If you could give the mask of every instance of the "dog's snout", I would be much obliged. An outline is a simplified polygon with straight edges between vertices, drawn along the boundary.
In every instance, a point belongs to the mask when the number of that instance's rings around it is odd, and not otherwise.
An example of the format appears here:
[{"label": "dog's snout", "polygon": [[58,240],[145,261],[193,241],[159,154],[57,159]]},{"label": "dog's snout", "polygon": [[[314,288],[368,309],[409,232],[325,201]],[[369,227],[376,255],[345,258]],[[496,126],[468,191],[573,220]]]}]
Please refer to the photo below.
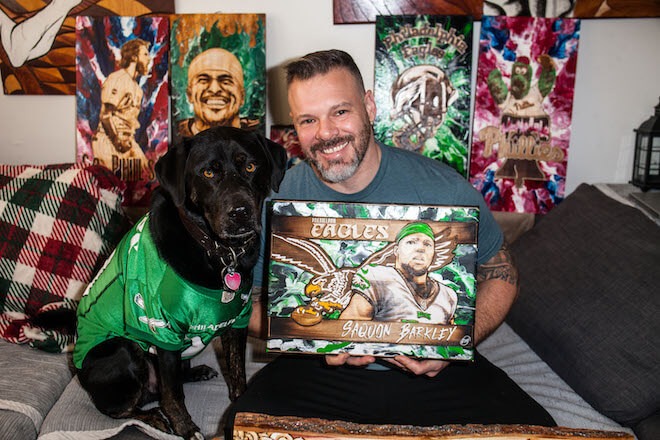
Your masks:
[{"label": "dog's snout", "polygon": [[231,208],[228,213],[230,218],[237,221],[249,219],[250,213],[247,207],[243,206],[237,206]]}]

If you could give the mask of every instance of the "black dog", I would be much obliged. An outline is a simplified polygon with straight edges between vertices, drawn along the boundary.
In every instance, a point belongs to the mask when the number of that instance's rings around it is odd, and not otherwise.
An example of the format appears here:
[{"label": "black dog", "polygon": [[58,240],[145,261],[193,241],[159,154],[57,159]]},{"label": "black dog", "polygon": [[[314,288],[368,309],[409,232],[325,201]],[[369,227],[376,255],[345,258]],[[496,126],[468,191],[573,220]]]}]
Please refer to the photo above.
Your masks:
[{"label": "black dog", "polygon": [[[217,375],[216,371],[205,365],[190,368],[188,358],[198,353],[215,335],[220,335],[224,354],[221,369],[227,381],[231,400],[235,400],[245,389],[245,349],[247,330],[243,328],[249,318],[250,304],[251,273],[259,253],[262,203],[271,190],[277,191],[285,171],[286,153],[282,147],[254,133],[227,127],[215,127],[207,130],[173,147],[156,163],[155,170],[161,187],[153,194],[151,209],[122,241],[83,297],[78,308],[78,337],[74,357],[81,385],[87,390],[97,408],[105,414],[115,418],[136,418],[166,432],[172,432],[187,439],[203,439],[184,404],[183,382],[205,380]],[[143,404],[160,399],[160,407],[142,411]]]}]

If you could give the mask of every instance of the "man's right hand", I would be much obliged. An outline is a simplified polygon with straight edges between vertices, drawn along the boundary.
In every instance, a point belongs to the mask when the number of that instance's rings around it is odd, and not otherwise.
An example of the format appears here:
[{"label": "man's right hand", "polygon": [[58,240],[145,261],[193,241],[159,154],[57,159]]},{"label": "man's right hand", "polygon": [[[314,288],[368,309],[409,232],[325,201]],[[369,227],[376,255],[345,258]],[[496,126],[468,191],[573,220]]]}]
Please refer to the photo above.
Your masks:
[{"label": "man's right hand", "polygon": [[344,365],[355,366],[359,367],[368,365],[375,362],[376,358],[373,356],[368,355],[364,356],[353,356],[347,353],[341,353],[336,355],[325,355],[325,359],[326,363],[330,366],[339,366]]}]

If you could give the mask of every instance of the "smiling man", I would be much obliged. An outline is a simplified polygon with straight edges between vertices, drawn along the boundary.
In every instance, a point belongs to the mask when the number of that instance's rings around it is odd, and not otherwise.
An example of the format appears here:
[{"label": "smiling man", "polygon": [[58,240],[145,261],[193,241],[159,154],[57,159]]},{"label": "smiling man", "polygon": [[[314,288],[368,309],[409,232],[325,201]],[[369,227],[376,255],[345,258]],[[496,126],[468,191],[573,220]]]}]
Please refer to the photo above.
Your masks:
[{"label": "smiling man", "polygon": [[202,52],[193,59],[188,68],[188,85],[186,91],[188,101],[193,105],[194,117],[179,122],[175,136],[180,137],[190,137],[213,126],[230,126],[239,128],[243,126],[239,113],[245,99],[244,76],[242,67],[236,56],[227,50],[219,48],[212,48]]},{"label": "smiling man", "polygon": [[[477,296],[474,336],[477,345],[501,324],[517,294],[517,272],[503,241],[502,233],[480,194],[460,175],[449,166],[416,153],[383,145],[374,138],[372,126],[376,111],[373,93],[365,90],[360,72],[351,56],[339,49],[310,53],[287,65],[288,99],[292,118],[306,159],[288,170],[276,196],[280,199],[426,205],[479,206]],[[420,359],[402,355],[376,360],[375,356],[351,356],[347,353],[322,357],[288,354],[279,356],[253,376],[246,391],[226,412],[227,422],[226,438],[232,439],[232,422],[236,411],[320,418],[374,424],[409,424],[422,426],[464,423],[554,425],[552,417],[505,374],[477,352],[473,363],[455,363],[434,359]],[[254,270],[253,300],[254,304],[250,325],[253,334],[262,335],[262,305],[259,294],[264,285],[263,255]],[[417,236],[407,235],[399,243],[412,249],[425,241],[420,227]],[[411,264],[413,278],[422,270],[421,257],[420,262]]]}]

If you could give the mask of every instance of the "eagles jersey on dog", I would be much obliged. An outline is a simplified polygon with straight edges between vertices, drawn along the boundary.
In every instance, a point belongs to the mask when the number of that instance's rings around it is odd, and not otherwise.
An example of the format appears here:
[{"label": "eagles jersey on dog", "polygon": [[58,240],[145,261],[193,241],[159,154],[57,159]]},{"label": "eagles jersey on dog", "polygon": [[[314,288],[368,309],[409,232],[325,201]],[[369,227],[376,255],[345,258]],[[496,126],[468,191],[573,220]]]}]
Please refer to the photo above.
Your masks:
[{"label": "eagles jersey on dog", "polygon": [[181,278],[159,255],[151,234],[147,213],[121,241],[96,278],[89,286],[83,296],[78,308],[78,337],[73,356],[75,367],[80,369],[88,351],[100,343],[114,337],[123,337],[136,342],[146,351],[154,346],[173,351],[182,351],[182,358],[190,358],[201,352],[210,341],[228,327],[247,328],[251,311],[250,284],[245,283],[236,291],[210,289],[193,284]]}]

